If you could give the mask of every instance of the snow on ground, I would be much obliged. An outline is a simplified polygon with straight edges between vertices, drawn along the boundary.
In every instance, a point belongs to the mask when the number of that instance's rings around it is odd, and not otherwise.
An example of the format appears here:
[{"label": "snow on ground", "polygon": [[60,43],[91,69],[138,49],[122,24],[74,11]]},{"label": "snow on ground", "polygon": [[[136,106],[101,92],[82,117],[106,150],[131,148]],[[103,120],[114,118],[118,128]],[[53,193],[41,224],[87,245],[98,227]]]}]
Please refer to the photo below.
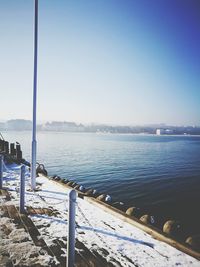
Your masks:
[{"label": "snow on ground", "polygon": [[[188,255],[163,242],[154,239],[149,235],[141,230],[123,221],[82,199],[77,198],[76,211],[76,238],[83,243],[91,251],[96,251],[115,266],[124,266],[129,267],[133,266],[154,267],[193,266],[200,266],[199,261]],[[45,177],[40,177],[36,179],[41,191],[34,192],[30,191],[30,175],[27,169],[26,176],[26,197],[25,195],[26,206],[37,208],[45,208],[52,209],[54,216],[40,215],[34,215],[30,217],[38,228],[43,238],[48,245],[53,244],[54,240],[58,237],[65,245],[67,240],[67,225],[68,203],[68,196],[69,190],[65,187]],[[7,203],[7,205],[14,204],[19,206],[19,173],[18,169],[12,166],[12,170],[7,167],[4,175],[6,178],[5,186],[9,188],[13,199]],[[67,250],[63,250],[64,255]]]},{"label": "snow on ground", "polygon": [[[0,267],[8,266],[8,263],[12,260],[16,266],[30,266],[39,264],[43,266],[50,266],[48,264],[57,260],[50,256],[44,251],[40,247],[36,247],[30,237],[25,231],[24,229],[20,229],[16,228],[16,225],[12,222],[10,218],[4,217],[0,217]],[[6,228],[6,232],[10,234],[6,235],[5,232],[5,226]]]}]

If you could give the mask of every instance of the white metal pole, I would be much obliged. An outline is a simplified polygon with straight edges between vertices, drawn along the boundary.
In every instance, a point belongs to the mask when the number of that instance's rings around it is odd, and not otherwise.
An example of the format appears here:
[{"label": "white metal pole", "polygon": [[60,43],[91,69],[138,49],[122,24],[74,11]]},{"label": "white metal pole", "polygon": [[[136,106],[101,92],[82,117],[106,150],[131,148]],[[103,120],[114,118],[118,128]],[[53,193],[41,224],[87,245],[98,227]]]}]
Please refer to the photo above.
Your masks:
[{"label": "white metal pole", "polygon": [[76,192],[75,190],[71,190],[69,193],[69,197],[68,214],[68,231],[67,250],[67,259],[66,263],[67,267],[74,267],[75,249],[75,212],[76,196]]},{"label": "white metal pole", "polygon": [[36,186],[36,156],[37,150],[36,131],[36,118],[37,90],[37,60],[38,40],[38,0],[35,0],[35,4],[34,29],[34,68],[33,87],[33,117],[32,136],[32,151],[31,170],[31,182],[32,190],[35,190]]},{"label": "white metal pole", "polygon": [[24,213],[25,211],[25,206],[24,208],[25,202],[25,165],[23,165],[21,166],[20,179],[20,213]]},{"label": "white metal pole", "polygon": [[0,189],[4,188],[3,187],[3,155],[0,155]]}]

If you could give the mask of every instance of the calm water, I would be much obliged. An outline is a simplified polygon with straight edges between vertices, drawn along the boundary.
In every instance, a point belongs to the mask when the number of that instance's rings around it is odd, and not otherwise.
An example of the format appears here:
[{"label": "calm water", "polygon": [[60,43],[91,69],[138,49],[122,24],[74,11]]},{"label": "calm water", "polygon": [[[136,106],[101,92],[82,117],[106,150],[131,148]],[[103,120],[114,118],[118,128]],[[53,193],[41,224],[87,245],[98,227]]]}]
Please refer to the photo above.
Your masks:
[{"label": "calm water", "polygon": [[[38,142],[38,161],[45,164],[50,176],[56,174],[64,178],[69,178],[86,186],[94,188],[103,193],[108,193],[116,200],[125,202],[129,206],[135,205],[157,214],[179,219],[192,229],[196,232],[200,224],[199,205],[200,207],[200,137],[184,136],[160,136],[126,135],[102,135],[81,133],[69,133],[39,132],[37,136]],[[10,141],[17,141],[21,143],[24,158],[30,160],[31,132],[3,132],[4,138]]]}]

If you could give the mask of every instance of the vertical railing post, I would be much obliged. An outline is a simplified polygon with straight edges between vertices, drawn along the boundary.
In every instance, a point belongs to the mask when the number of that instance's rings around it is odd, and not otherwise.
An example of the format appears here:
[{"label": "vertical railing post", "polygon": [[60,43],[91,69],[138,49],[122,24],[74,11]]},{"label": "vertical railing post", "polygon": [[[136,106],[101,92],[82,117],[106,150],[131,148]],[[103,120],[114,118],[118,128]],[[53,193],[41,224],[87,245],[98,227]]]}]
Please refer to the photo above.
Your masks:
[{"label": "vertical railing post", "polygon": [[4,188],[3,187],[3,155],[0,155],[0,189]]},{"label": "vertical railing post", "polygon": [[20,213],[24,213],[25,211],[25,206],[24,208],[25,204],[25,165],[23,165],[21,166],[20,179]]},{"label": "vertical railing post", "polygon": [[67,249],[67,267],[74,267],[75,249],[75,212],[76,196],[76,192],[75,190],[71,190],[69,193],[69,197],[68,214],[68,230]]}]

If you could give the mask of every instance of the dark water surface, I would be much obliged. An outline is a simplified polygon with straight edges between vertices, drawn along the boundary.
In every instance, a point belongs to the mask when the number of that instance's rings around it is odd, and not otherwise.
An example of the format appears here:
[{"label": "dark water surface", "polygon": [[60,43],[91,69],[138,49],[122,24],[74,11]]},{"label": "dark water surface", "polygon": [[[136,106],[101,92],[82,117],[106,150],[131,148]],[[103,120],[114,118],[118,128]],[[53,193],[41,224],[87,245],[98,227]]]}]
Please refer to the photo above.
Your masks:
[{"label": "dark water surface", "polygon": [[[71,179],[88,187],[92,187],[103,193],[108,193],[116,200],[124,202],[129,206],[134,205],[145,209],[150,212],[169,218],[177,218],[187,226],[195,233],[200,231],[200,137],[188,136],[160,136],[138,135],[103,135],[80,133],[40,132],[37,134],[38,144],[38,161],[45,164],[50,176],[56,174],[64,178]],[[24,158],[30,160],[31,132],[3,132],[4,138],[10,141],[17,141],[21,143]]]}]

